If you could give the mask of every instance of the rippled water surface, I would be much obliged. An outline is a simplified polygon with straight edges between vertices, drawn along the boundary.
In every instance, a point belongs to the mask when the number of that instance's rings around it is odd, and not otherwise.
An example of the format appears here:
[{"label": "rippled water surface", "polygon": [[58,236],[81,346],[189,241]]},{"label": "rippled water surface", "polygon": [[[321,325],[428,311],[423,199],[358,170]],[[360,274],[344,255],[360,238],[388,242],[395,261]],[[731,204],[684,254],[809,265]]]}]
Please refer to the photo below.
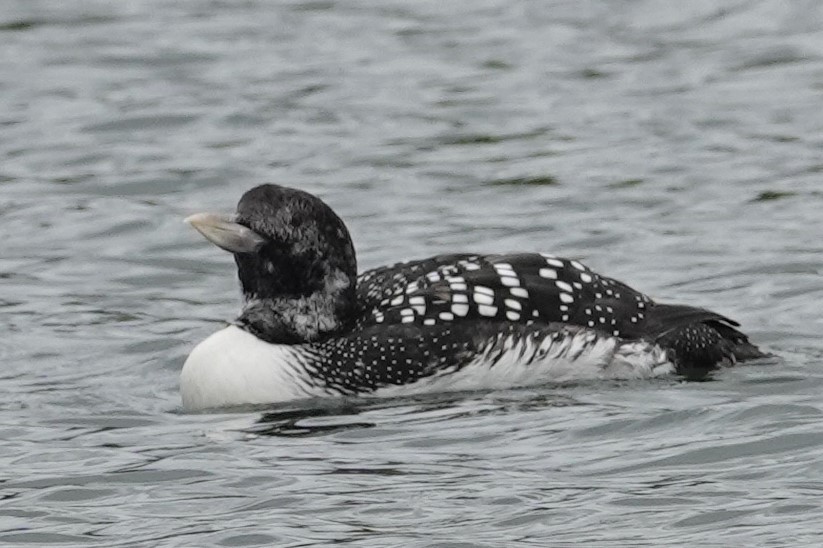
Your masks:
[{"label": "rippled water surface", "polygon": [[[811,1],[365,1],[221,2],[139,0],[128,2],[6,0],[0,13],[0,477],[0,544],[83,546],[305,546],[338,542],[366,546],[485,546],[597,544],[817,546],[823,531],[823,315],[823,185],[823,4]],[[234,314],[239,304],[233,263],[180,222],[185,215],[202,210],[231,210],[244,190],[270,180],[321,194],[349,223],[363,268],[453,250],[542,250],[573,257],[663,299],[708,306],[739,319],[753,339],[776,355],[756,365],[724,371],[711,381],[595,383],[375,402],[319,402],[224,414],[186,415],[180,411],[177,377],[188,350]]]}]

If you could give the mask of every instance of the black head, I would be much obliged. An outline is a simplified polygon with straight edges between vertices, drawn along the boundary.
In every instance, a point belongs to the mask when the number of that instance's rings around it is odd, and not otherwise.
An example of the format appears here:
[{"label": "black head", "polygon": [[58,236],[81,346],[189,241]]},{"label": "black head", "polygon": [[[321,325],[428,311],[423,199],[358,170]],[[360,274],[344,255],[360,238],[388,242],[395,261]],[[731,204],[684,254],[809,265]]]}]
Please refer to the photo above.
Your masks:
[{"label": "black head", "polygon": [[243,195],[233,216],[199,214],[188,218],[189,222],[213,243],[233,253],[246,303],[239,322],[260,337],[273,342],[292,343],[316,340],[346,327],[355,311],[356,259],[349,233],[341,219],[320,199],[306,192],[271,184],[254,187]]},{"label": "black head", "polygon": [[253,298],[271,298],[284,296],[305,297],[318,291],[325,291],[331,277],[336,284],[356,278],[356,259],[350,236],[342,220],[320,199],[306,192],[271,184],[254,187],[244,194],[237,206],[236,222],[264,238],[254,252],[236,253],[235,256],[244,293]]}]

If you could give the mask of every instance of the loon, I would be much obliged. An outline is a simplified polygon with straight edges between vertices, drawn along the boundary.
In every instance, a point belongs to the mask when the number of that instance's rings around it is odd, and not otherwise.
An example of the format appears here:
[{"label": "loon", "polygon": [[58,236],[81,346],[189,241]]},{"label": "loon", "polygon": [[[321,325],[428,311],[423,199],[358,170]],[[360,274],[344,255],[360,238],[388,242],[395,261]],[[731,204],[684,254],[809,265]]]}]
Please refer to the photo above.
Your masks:
[{"label": "loon", "polygon": [[596,273],[577,261],[539,253],[483,254],[446,254],[369,270],[358,275],[355,252],[347,227],[329,206],[311,193],[267,183],[244,193],[233,215],[198,213],[185,220],[213,244],[234,254],[244,301],[242,311],[233,323],[199,343],[187,358],[180,377],[183,408],[189,411],[250,404],[271,404],[312,397],[373,395],[378,396],[521,386],[563,381],[644,378],[678,374],[688,379],[701,379],[712,370],[763,355],[729,318],[702,308],[660,303],[620,282]]}]

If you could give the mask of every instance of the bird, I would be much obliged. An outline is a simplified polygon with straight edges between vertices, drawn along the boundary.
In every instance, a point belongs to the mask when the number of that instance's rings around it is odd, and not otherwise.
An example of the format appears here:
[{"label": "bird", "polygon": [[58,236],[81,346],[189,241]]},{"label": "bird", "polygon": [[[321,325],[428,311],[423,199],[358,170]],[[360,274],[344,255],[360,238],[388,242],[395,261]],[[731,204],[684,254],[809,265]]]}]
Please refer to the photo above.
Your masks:
[{"label": "bird", "polygon": [[619,281],[599,274],[579,261],[543,253],[450,253],[358,272],[354,245],[344,221],[320,198],[303,190],[265,183],[244,193],[233,214],[197,213],[184,219],[211,243],[233,254],[244,301],[241,311],[234,321],[196,345],[185,361],[179,381],[183,407],[187,412],[244,405],[274,404],[315,397],[388,397],[431,392],[466,391],[602,379],[635,379],[677,375],[694,380],[704,379],[711,371],[764,355],[730,318],[700,307],[661,303]]}]

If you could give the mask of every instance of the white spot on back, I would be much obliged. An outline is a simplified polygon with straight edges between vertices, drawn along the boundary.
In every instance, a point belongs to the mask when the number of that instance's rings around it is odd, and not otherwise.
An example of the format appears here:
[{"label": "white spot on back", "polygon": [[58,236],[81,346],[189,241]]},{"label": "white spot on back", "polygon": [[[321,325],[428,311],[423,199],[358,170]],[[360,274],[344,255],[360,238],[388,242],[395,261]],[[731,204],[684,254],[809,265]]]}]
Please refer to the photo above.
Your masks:
[{"label": "white spot on back", "polygon": [[452,313],[458,316],[462,317],[466,316],[469,310],[469,304],[452,304],[451,309]]},{"label": "white spot on back", "polygon": [[527,299],[529,298],[529,294],[527,290],[525,288],[517,287],[512,287],[509,291],[511,295],[522,298]]},{"label": "white spot on back", "polygon": [[563,291],[570,292],[570,294],[573,290],[573,289],[571,285],[563,281],[559,280],[558,279],[555,283],[557,287]]},{"label": "white spot on back", "polygon": [[497,314],[497,306],[480,305],[478,307],[478,312],[483,316],[492,317]]},{"label": "white spot on back", "polygon": [[502,286],[512,287],[515,286],[519,286],[520,284],[519,278],[507,276],[504,276],[500,278]]}]

